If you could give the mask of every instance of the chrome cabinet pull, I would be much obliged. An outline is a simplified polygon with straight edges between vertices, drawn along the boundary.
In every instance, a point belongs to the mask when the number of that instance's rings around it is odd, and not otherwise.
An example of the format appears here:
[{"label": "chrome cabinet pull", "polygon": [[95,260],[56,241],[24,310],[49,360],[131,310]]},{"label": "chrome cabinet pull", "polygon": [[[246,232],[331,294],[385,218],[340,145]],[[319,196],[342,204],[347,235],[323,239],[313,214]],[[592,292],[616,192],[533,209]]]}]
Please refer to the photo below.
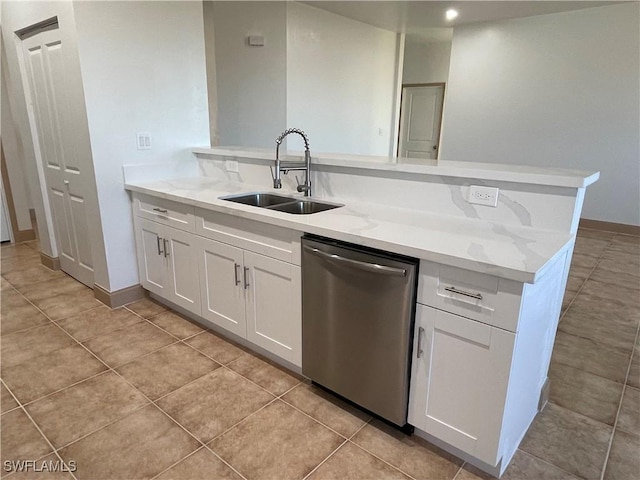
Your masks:
[{"label": "chrome cabinet pull", "polygon": [[168,213],[168,210],[159,208],[158,207],[154,207],[153,210],[154,211],[165,214]]},{"label": "chrome cabinet pull", "polygon": [[235,284],[236,286],[240,284],[241,282],[240,278],[239,277],[239,271],[240,265],[236,263],[234,263],[234,268]]},{"label": "chrome cabinet pull", "polygon": [[169,256],[169,252],[168,243],[169,243],[167,239],[163,239],[164,249],[164,256],[165,258]]},{"label": "chrome cabinet pull", "polygon": [[247,289],[250,285],[248,280],[249,276],[249,269],[248,267],[244,267],[244,288]]},{"label": "chrome cabinet pull", "polygon": [[481,293],[472,293],[457,289],[456,287],[452,286],[450,287],[445,287],[444,290],[453,293],[465,296],[479,300],[480,300],[484,299]]},{"label": "chrome cabinet pull", "polygon": [[156,234],[157,242],[157,247],[158,255],[162,255],[163,253],[161,245],[161,242],[159,242],[163,239],[157,235]]},{"label": "chrome cabinet pull", "polygon": [[422,338],[425,332],[424,328],[423,327],[419,327],[418,332],[417,353],[417,358],[420,358],[423,353],[424,353],[422,347]]}]

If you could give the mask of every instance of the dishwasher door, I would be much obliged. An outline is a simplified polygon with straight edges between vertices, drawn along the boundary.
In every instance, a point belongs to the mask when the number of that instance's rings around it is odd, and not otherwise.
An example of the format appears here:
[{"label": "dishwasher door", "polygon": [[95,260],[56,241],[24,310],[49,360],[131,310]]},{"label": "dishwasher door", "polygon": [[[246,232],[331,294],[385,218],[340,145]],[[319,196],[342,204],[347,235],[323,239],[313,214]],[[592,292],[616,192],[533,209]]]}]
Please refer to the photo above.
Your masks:
[{"label": "dishwasher door", "polygon": [[399,426],[406,425],[410,372],[410,355],[415,307],[415,297],[418,261],[381,252],[362,249],[357,246],[306,236],[302,241],[303,336],[302,361],[303,374],[319,384]]}]

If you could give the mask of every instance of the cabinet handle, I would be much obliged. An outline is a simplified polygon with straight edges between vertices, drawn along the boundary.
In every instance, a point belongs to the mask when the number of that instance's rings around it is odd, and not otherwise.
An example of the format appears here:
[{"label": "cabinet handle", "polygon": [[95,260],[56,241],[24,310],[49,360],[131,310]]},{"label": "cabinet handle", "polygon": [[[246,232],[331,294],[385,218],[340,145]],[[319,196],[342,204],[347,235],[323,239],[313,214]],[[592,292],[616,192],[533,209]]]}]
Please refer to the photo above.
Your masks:
[{"label": "cabinet handle", "polygon": [[248,267],[244,267],[244,288],[247,289],[250,285],[248,280],[249,276],[249,269]]},{"label": "cabinet handle", "polygon": [[162,255],[163,253],[160,240],[161,242],[162,238],[157,235],[156,234],[157,240],[157,245],[158,255]]},{"label": "cabinet handle", "polygon": [[473,298],[478,300],[482,300],[483,298],[482,294],[480,293],[472,293],[457,289],[457,288],[453,286],[451,287],[445,287],[444,290],[453,293]]},{"label": "cabinet handle", "polygon": [[164,256],[165,258],[169,256],[168,240],[167,239],[163,239],[164,251]]},{"label": "cabinet handle", "polygon": [[239,277],[239,271],[240,265],[236,263],[234,263],[234,268],[235,284],[236,286],[240,284],[241,282],[240,278]]},{"label": "cabinet handle", "polygon": [[419,327],[418,332],[417,352],[417,358],[420,358],[423,353],[422,346],[422,338],[425,331],[423,327]]},{"label": "cabinet handle", "polygon": [[153,210],[154,211],[165,214],[168,213],[168,210],[159,208],[158,207],[154,207]]}]

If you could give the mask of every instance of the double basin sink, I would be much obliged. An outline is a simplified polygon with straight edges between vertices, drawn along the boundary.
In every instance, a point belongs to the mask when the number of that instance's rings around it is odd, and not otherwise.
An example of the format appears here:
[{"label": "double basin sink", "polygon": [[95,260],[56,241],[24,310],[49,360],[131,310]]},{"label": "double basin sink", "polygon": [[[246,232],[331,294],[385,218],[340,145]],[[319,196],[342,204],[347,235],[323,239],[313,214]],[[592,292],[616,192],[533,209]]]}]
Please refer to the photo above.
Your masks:
[{"label": "double basin sink", "polygon": [[294,214],[312,214],[341,207],[344,205],[321,202],[313,200],[304,200],[292,197],[267,193],[251,193],[249,194],[243,194],[220,197],[220,199],[233,202],[287,213]]}]

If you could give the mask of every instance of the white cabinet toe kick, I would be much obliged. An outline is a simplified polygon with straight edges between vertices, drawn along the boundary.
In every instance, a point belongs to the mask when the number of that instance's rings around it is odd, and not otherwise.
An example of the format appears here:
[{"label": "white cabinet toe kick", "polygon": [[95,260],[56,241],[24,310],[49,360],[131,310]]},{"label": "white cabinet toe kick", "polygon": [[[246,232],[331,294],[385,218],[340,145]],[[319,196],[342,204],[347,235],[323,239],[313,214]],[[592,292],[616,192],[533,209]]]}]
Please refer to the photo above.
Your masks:
[{"label": "white cabinet toe kick", "polygon": [[[538,411],[539,400],[546,380],[562,299],[568,252],[564,252],[552,261],[533,285],[423,260],[420,262],[413,344],[408,421],[419,435],[495,476],[503,473]],[[139,272],[142,286],[159,297],[188,311],[194,318],[220,332],[225,332],[262,352],[268,352],[286,365],[300,368],[302,361],[302,330],[300,240],[302,232],[153,197],[134,192],[134,222]]]}]

